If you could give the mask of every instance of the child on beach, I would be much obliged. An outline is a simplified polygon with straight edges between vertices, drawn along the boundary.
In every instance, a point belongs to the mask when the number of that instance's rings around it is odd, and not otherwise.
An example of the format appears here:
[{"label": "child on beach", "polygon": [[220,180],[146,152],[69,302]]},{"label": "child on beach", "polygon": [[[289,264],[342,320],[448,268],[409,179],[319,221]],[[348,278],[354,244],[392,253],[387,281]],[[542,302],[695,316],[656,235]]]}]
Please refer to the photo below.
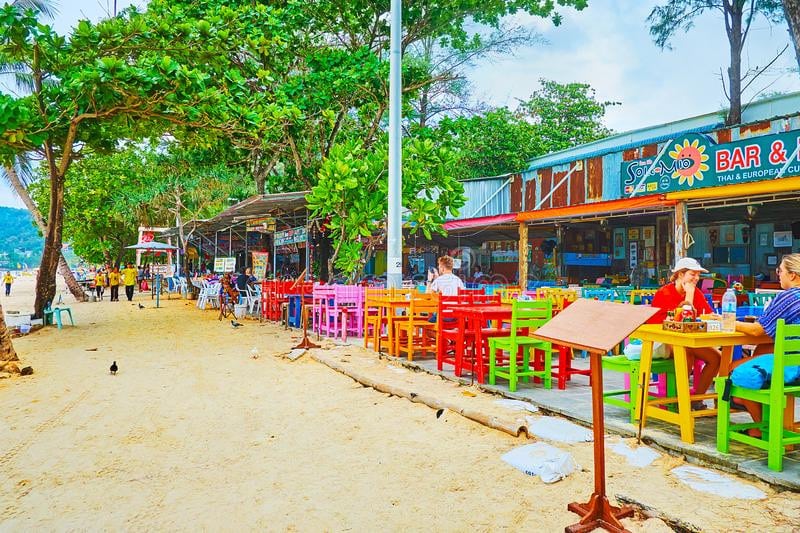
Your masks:
[{"label": "child on beach", "polygon": [[98,300],[102,301],[103,297],[104,290],[106,283],[106,278],[105,273],[102,268],[97,271],[95,278],[95,287],[96,295]]}]

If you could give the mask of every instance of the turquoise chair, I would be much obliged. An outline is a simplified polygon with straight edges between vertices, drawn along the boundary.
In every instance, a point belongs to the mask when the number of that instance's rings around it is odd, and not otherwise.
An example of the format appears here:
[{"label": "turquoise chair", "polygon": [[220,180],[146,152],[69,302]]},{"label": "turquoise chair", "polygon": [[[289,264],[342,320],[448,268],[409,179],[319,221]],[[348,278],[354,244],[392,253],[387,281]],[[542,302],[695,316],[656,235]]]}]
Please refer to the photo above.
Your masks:
[{"label": "turquoise chair", "polygon": [[48,305],[43,312],[43,325],[53,324],[54,320],[59,330],[62,329],[62,313],[68,313],[71,326],[75,326],[70,307],[61,307],[59,306],[52,308]]},{"label": "turquoise chair", "polygon": [[[530,381],[530,377],[536,377],[541,379],[546,389],[550,389],[552,380],[551,361],[553,351],[551,343],[528,336],[529,333],[534,331],[548,322],[552,317],[552,303],[548,300],[521,301],[517,300],[512,303],[512,316],[510,334],[506,337],[493,337],[489,339],[489,384],[494,385],[497,377],[508,378],[510,392],[516,391],[518,380]],[[535,357],[531,358],[531,349],[544,352],[543,369],[535,369]],[[507,366],[498,364],[497,350],[508,352]],[[519,351],[522,351],[522,361],[519,361]]]},{"label": "turquoise chair", "polygon": [[[800,325],[786,325],[782,318],[777,324],[775,339],[774,362],[769,389],[751,389],[733,385],[726,377],[717,377],[715,387],[718,394],[717,450],[728,454],[730,439],[767,451],[767,467],[775,471],[783,471],[783,459],[787,446],[800,444],[800,431],[796,430],[794,412],[786,409],[789,396],[800,397],[800,384],[786,385],[784,381],[784,367],[800,365]],[[740,423],[735,424],[730,422],[730,403],[732,398],[740,398],[762,404],[762,422]],[[749,429],[757,429],[761,431],[761,437],[754,437],[747,434]]]}]

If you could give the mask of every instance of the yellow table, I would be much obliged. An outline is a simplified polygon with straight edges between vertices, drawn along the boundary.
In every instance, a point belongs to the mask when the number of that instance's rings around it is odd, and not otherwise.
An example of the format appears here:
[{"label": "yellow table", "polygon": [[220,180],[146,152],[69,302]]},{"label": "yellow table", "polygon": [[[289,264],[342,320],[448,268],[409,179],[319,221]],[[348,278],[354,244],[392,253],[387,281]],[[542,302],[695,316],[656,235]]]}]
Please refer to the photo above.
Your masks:
[{"label": "yellow table", "polygon": [[[690,394],[688,374],[687,348],[714,347],[722,347],[722,355],[719,376],[728,376],[734,346],[743,345],[772,343],[773,339],[768,336],[753,336],[738,332],[718,332],[684,333],[663,330],[661,324],[647,324],[638,328],[630,337],[643,340],[640,368],[640,383],[649,383],[648,377],[651,371],[653,343],[659,342],[673,346],[673,357],[675,363],[677,398],[659,398],[646,402],[644,412],[640,412],[642,404],[641,387],[636,393],[636,416],[644,424],[648,416],[666,421],[680,426],[681,440],[688,443],[694,443],[694,418],[716,415],[717,409],[691,411],[691,400],[716,398],[717,394]],[[677,412],[667,411],[656,406],[677,402],[678,408]]]}]

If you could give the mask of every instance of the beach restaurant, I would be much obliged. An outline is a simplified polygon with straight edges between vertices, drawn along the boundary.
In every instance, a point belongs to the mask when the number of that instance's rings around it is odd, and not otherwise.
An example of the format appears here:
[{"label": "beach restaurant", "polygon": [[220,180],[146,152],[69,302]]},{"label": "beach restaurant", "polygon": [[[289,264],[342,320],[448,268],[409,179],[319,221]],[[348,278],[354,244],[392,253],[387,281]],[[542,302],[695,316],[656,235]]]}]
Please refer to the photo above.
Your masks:
[{"label": "beach restaurant", "polygon": [[[564,284],[610,280],[624,284],[659,286],[676,256],[691,255],[724,280],[736,278],[752,288],[775,285],[774,266],[781,254],[796,248],[800,237],[800,205],[798,199],[800,168],[797,158],[797,132],[800,127],[800,92],[756,101],[743,112],[743,125],[724,126],[722,111],[619,134],[591,143],[532,159],[524,172],[463,182],[468,200],[462,219],[447,221],[448,241],[467,243],[467,255],[480,257],[484,271],[501,271],[508,280],[540,281],[542,273]],[[542,244],[556,244],[548,269],[543,259]],[[506,239],[498,244],[496,236]]]}]

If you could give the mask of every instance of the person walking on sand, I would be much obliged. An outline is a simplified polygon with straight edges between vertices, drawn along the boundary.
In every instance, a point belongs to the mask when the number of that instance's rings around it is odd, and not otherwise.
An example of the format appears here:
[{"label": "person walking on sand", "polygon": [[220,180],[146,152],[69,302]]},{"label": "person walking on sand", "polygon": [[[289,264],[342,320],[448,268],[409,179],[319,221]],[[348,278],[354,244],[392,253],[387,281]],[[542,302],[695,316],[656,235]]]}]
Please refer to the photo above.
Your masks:
[{"label": "person walking on sand", "polygon": [[129,302],[133,300],[134,290],[137,282],[138,270],[130,263],[120,272],[122,282],[125,286],[126,297]]},{"label": "person walking on sand", "polygon": [[105,287],[106,283],[106,278],[104,270],[101,268],[97,270],[95,278],[95,286],[96,296],[99,301],[102,301]]},{"label": "person walking on sand", "polygon": [[5,296],[10,296],[11,292],[11,286],[14,280],[13,276],[11,275],[10,271],[6,271],[5,275],[3,277],[3,282],[5,286]]},{"label": "person walking on sand", "polygon": [[111,302],[119,301],[119,295],[120,273],[118,267],[114,267],[109,273],[108,276],[110,291]]}]

